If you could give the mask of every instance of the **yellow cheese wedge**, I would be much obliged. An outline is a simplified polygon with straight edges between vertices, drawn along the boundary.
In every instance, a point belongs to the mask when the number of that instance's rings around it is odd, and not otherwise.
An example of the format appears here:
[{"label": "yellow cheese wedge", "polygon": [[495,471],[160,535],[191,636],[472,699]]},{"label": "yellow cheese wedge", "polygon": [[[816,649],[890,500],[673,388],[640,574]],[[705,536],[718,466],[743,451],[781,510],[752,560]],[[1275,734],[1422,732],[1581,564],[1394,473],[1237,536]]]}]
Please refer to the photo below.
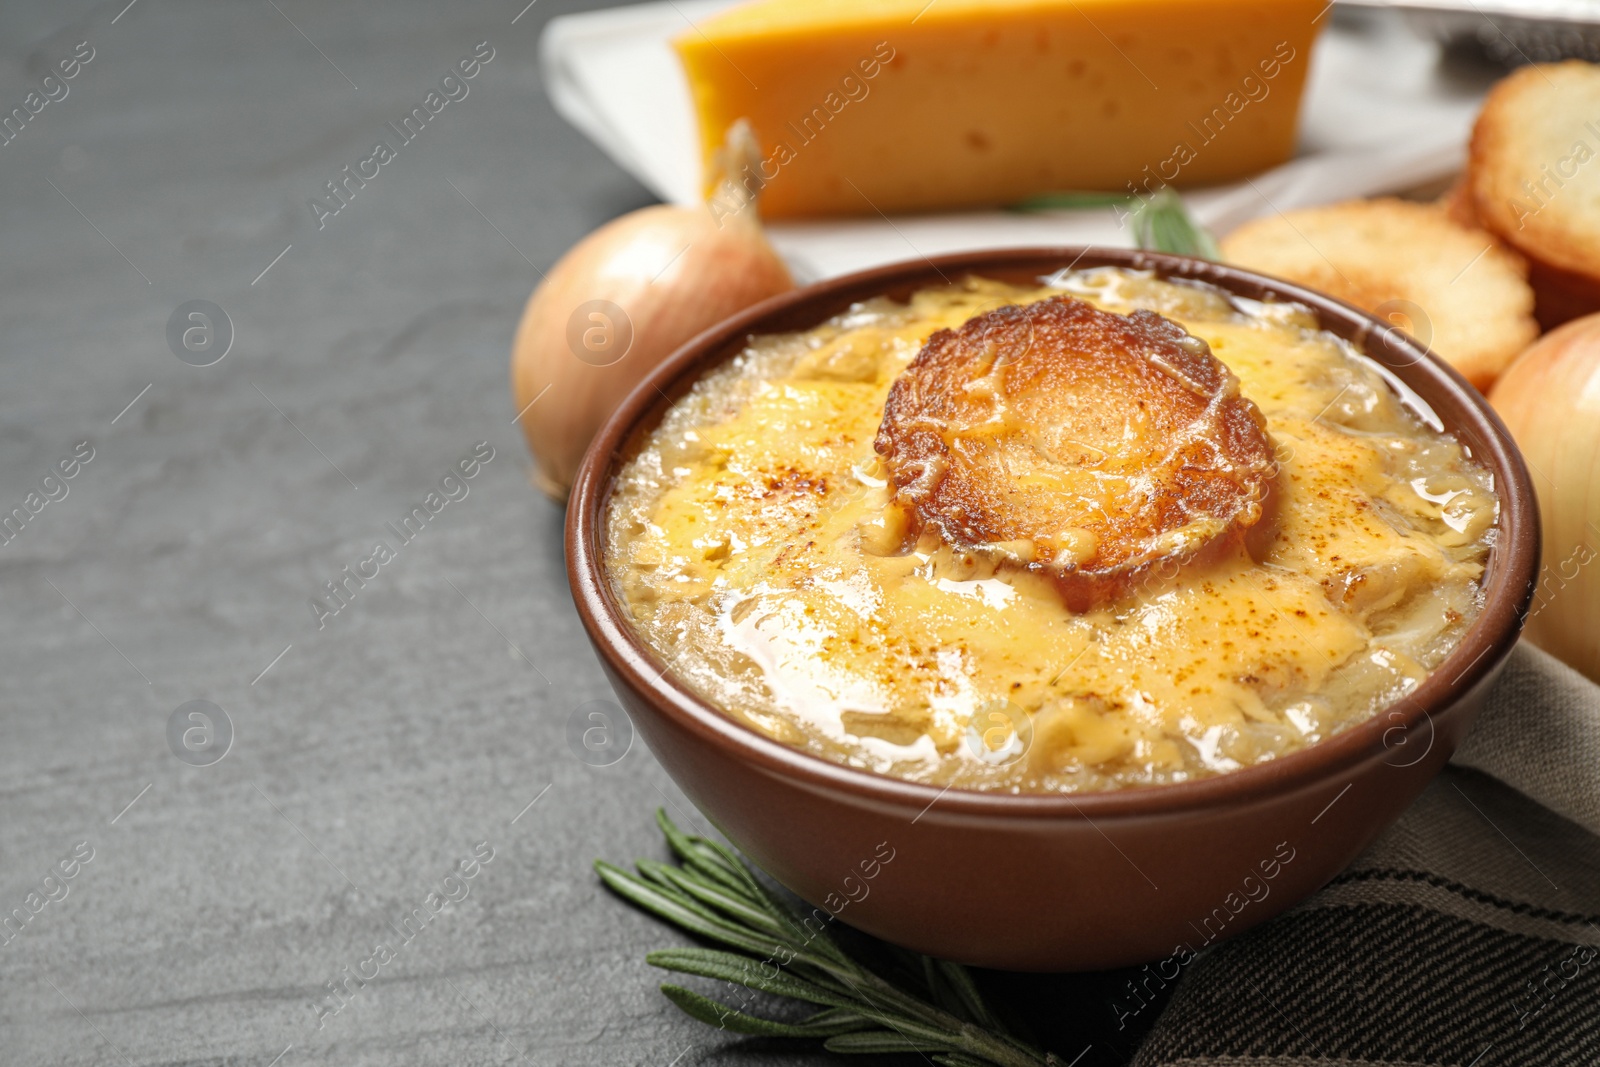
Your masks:
[{"label": "yellow cheese wedge", "polygon": [[708,176],[713,155],[733,122],[748,119],[761,146],[761,160],[747,168],[745,182],[764,184],[762,211],[770,217],[866,214],[1005,204],[1053,190],[1153,191],[1164,184],[1197,185],[1237,179],[1286,160],[1293,150],[1299,99],[1325,0],[755,0],[704,21],[674,41],[690,83]]}]

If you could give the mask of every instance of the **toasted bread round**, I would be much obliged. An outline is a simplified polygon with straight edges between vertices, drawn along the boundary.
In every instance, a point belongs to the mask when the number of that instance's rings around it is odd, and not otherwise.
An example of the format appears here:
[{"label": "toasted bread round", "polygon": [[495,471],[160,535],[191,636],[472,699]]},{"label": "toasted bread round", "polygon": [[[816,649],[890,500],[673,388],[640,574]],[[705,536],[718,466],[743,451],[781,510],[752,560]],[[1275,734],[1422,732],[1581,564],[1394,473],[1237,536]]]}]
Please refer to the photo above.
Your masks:
[{"label": "toasted bread round", "polygon": [[1569,317],[1600,309],[1600,65],[1576,61],[1523,67],[1497,83],[1488,95],[1474,127],[1466,179],[1472,210],[1487,228],[1532,261],[1535,284],[1541,298],[1540,317],[1548,326]]},{"label": "toasted bread round", "polygon": [[935,332],[890,390],[875,447],[884,456],[896,504],[912,512],[912,527],[958,551],[1054,578],[1069,608],[1080,611],[1122,595],[1140,575],[1159,564],[1187,562],[1260,521],[1276,467],[1263,416],[1239,391],[1238,378],[1212,355],[1205,342],[1152,311],[1114,315],[1075,298],[1055,297],[1036,303],[998,308],[970,319],[960,329]]},{"label": "toasted bread round", "polygon": [[1226,260],[1328,293],[1382,317],[1418,337],[1480,389],[1486,389],[1517,354],[1539,335],[1533,315],[1534,299],[1523,260],[1485,232],[1454,222],[1444,206],[1389,199],[1349,202],[1282,213],[1245,224],[1220,243]]}]

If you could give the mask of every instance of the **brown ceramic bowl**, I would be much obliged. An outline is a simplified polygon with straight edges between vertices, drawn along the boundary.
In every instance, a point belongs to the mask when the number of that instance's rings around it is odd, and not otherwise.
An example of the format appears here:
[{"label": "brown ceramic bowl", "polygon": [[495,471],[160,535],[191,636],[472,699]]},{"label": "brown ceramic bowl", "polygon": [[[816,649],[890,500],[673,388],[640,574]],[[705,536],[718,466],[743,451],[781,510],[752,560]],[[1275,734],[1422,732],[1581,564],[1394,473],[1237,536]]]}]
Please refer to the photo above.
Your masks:
[{"label": "brown ceramic bowl", "polygon": [[[1415,798],[1457,747],[1517,637],[1533,591],[1539,551],[1538,515],[1527,470],[1502,423],[1472,386],[1419,344],[1358,309],[1291,284],[1207,261],[1113,249],[1048,248],[942,255],[836,278],[762,303],[700,335],[669,358],[614,413],[589,449],[569,501],[566,556],[576,606],[617,694],[656,757],[690,798],[726,836],[778,881],[847,924],[906,948],[971,964],[1019,970],[1088,970],[1155,961],[1242,932],[1307,897],[1340,871]],[[1024,283],[1073,264],[1152,269],[1162,276],[1202,280],[1239,296],[1294,301],[1313,309],[1324,328],[1355,343],[1425,401],[1494,475],[1501,502],[1500,531],[1486,568],[1486,608],[1455,651],[1412,695],[1360,725],[1276,761],[1189,783],[1074,795],[1015,795],[935,788],[844,767],[795,750],[738,725],[676,678],[666,663],[636,636],[606,574],[604,524],[617,463],[701,373],[740,352],[749,335],[808,329],[865,298],[897,296],[968,274]]]}]

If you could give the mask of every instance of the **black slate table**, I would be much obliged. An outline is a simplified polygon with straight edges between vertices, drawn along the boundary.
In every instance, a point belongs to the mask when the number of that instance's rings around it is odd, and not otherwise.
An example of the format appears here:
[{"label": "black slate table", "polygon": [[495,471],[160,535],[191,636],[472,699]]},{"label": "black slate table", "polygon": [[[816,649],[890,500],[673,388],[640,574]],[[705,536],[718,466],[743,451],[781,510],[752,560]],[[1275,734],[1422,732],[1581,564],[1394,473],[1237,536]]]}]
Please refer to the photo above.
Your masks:
[{"label": "black slate table", "polygon": [[[535,42],[547,18],[578,6],[561,0],[319,5],[300,0],[52,2],[0,8],[0,247],[0,590],[0,916],[0,1064],[256,1065],[825,1063],[821,1050],[741,1041],[690,1022],[660,996],[643,952],[682,940],[599,890],[590,861],[662,854],[652,809],[704,826],[641,744],[607,767],[581,762],[566,740],[576,708],[611,697],[572,610],[562,566],[561,509],[534,492],[507,385],[508,341],[538,275],[588,229],[651,198],[552,112],[539,86]],[[1108,1029],[1116,976],[1036,981],[990,976],[997,994],[1018,1002],[1083,1065],[1116,1062],[1132,1040]],[[398,127],[455,70],[449,99],[418,131]],[[474,478],[444,483],[461,461],[476,459]],[[383,139],[393,158],[367,164]]]}]

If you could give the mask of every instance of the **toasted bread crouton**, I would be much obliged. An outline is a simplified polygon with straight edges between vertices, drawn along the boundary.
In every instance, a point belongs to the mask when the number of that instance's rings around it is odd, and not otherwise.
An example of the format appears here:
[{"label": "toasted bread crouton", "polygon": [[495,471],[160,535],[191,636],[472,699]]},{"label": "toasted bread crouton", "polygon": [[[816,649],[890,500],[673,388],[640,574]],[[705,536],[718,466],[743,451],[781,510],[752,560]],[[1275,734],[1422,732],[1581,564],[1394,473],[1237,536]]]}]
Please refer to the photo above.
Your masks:
[{"label": "toasted bread crouton", "polygon": [[1263,517],[1276,463],[1262,414],[1239,390],[1239,381],[1200,338],[1147,309],[1120,316],[1067,296],[1001,308],[933,334],[890,390],[875,447],[887,464],[896,504],[911,511],[913,527],[953,549],[1001,566],[1017,567],[1052,578],[1070,610],[1081,611],[1124,594],[1136,578],[1159,565],[1179,565],[1240,538]]},{"label": "toasted bread crouton", "polygon": [[1538,334],[1525,262],[1485,232],[1454,223],[1441,205],[1386,199],[1349,202],[1279,214],[1245,224],[1220,243],[1225,260],[1328,293],[1384,318],[1415,335],[1483,391]]},{"label": "toasted bread crouton", "polygon": [[1480,224],[1526,257],[1539,303],[1538,316],[1547,329],[1576,316],[1600,310],[1600,65],[1572,61],[1521,68],[1491,89],[1474,127],[1463,193]]}]

